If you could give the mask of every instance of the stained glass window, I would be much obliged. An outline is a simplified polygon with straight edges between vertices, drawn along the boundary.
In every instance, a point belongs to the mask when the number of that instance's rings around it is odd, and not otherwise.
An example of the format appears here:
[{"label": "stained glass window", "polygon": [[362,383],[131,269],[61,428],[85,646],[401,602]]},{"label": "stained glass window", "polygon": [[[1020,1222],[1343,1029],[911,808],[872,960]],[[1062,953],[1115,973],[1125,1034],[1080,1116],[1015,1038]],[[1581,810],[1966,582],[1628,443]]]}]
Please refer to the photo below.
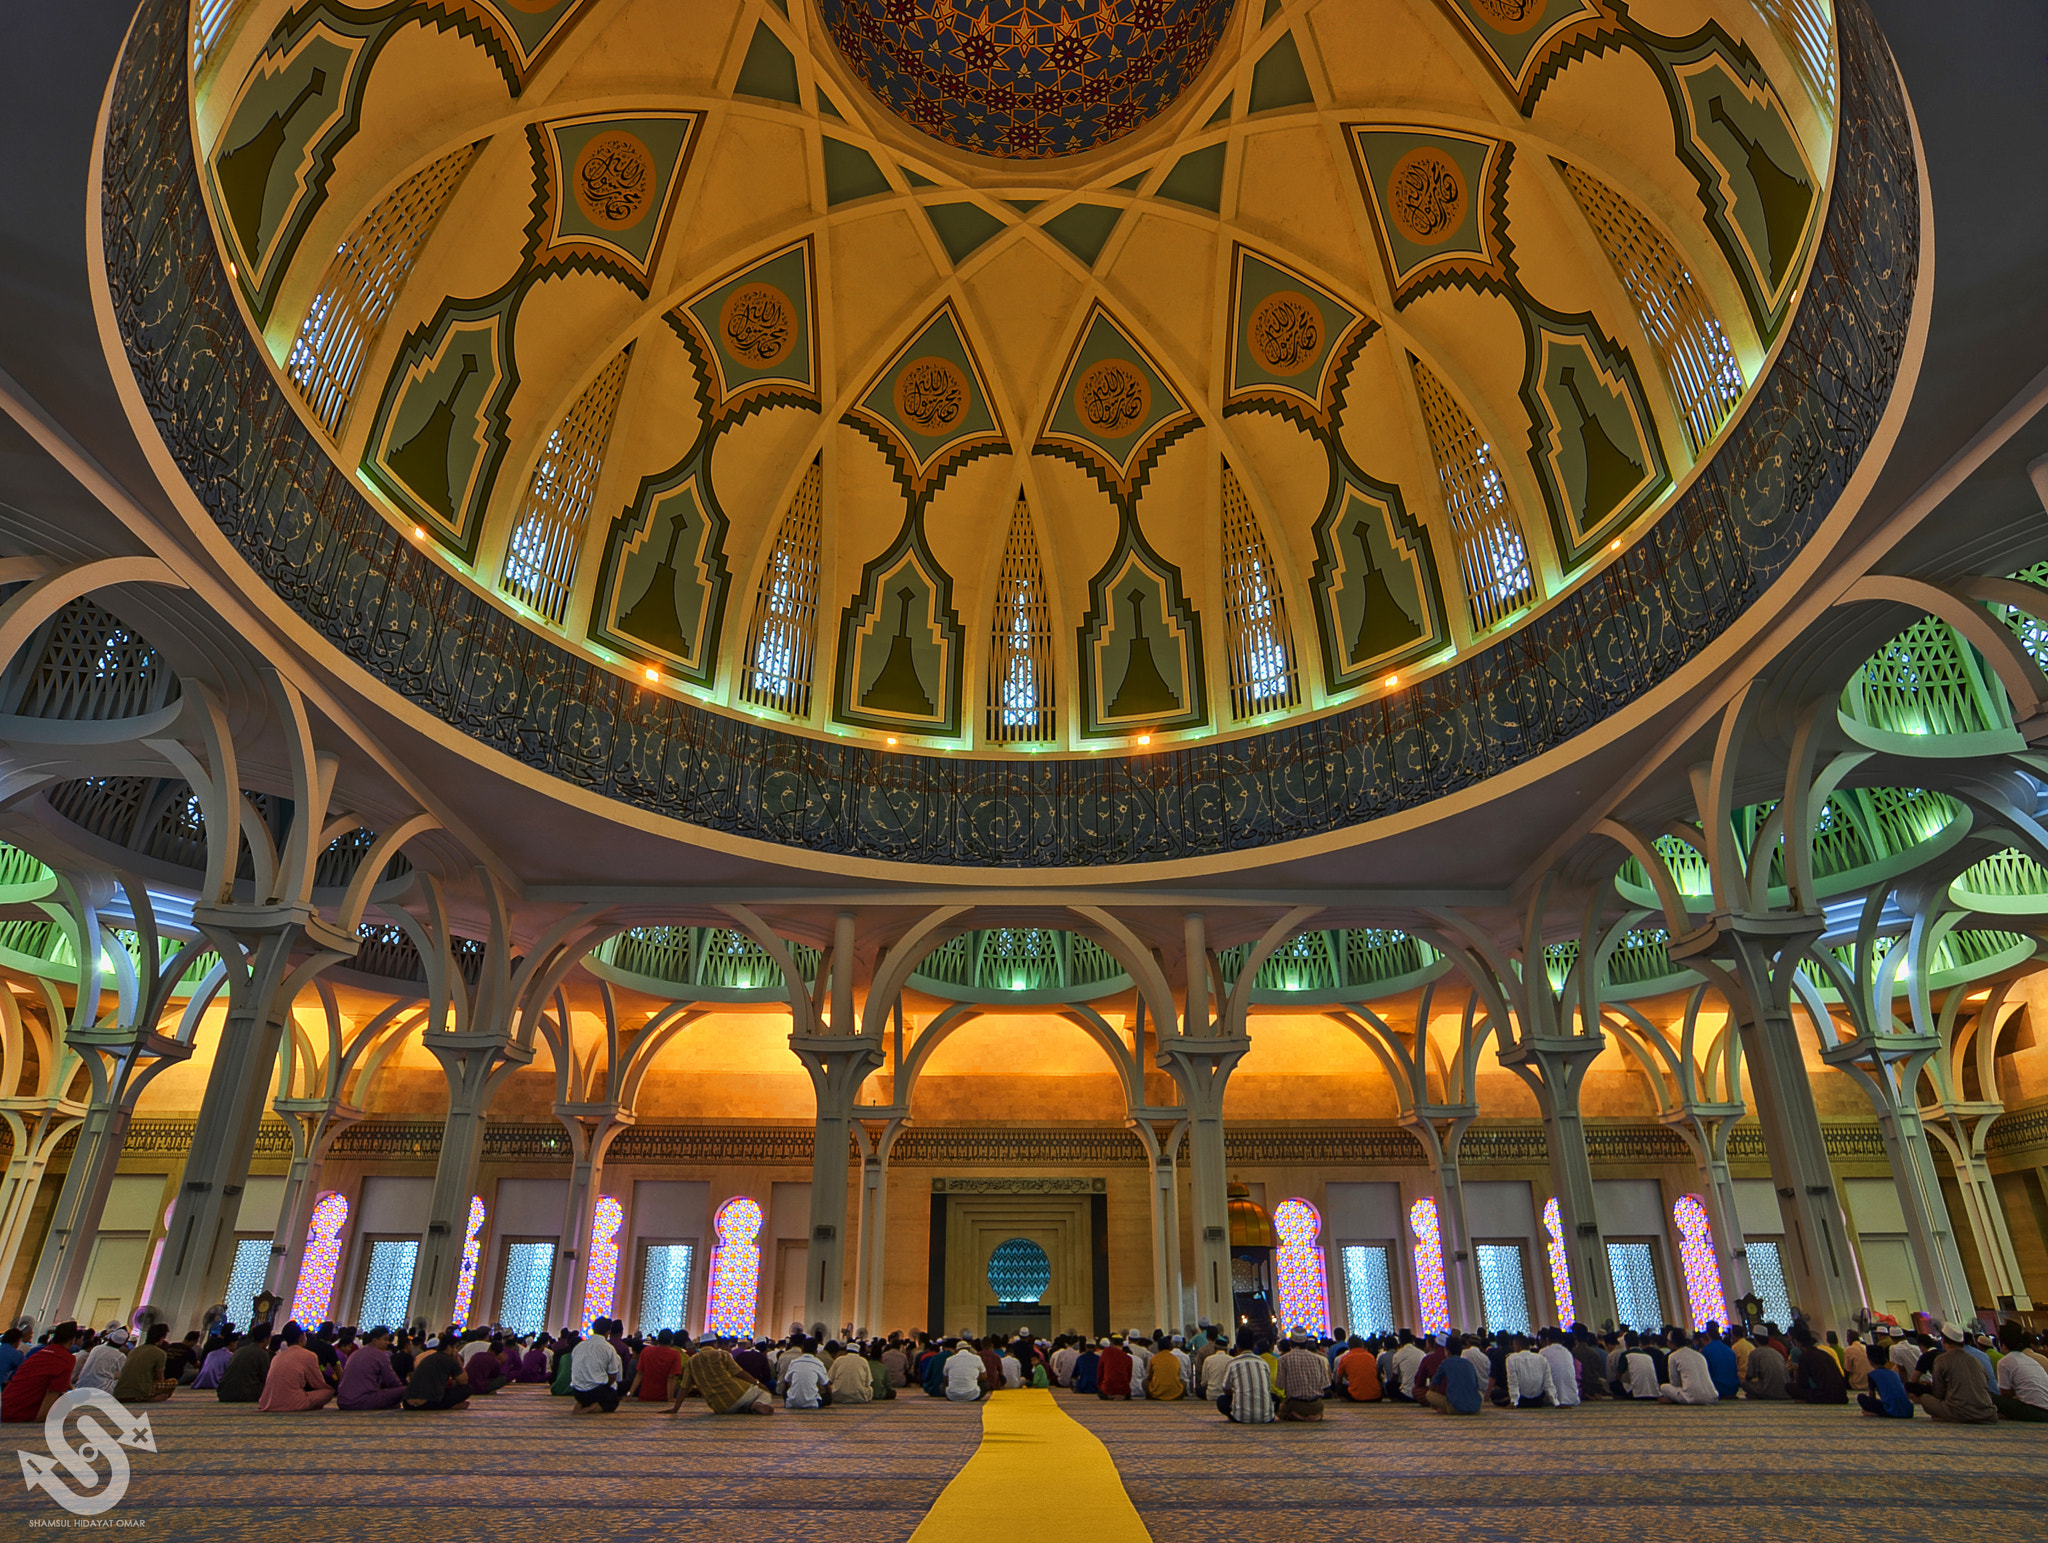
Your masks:
[{"label": "stained glass window", "polygon": [[1673,1214],[1680,1240],[1680,1252],[1693,1324],[1695,1330],[1710,1322],[1726,1324],[1729,1318],[1728,1307],[1722,1284],[1710,1219],[1700,1198],[1685,1194],[1674,1203]]},{"label": "stained glass window", "polygon": [[601,1196],[594,1206],[582,1319],[579,1325],[586,1333],[596,1317],[610,1317],[615,1289],[620,1246],[617,1240],[623,1221],[623,1207],[613,1196]]},{"label": "stained glass window", "polygon": [[1422,1332],[1447,1333],[1450,1328],[1443,1255],[1436,1203],[1431,1197],[1416,1200],[1410,1211],[1410,1226],[1415,1239],[1414,1264]]},{"label": "stained glass window", "polygon": [[1490,1331],[1505,1331],[1526,1334],[1531,1330],[1523,1247],[1514,1243],[1483,1243],[1474,1245],[1486,1328]]},{"label": "stained glass window", "polygon": [[1545,1204],[1542,1217],[1547,1236],[1547,1251],[1557,1309],[1557,1324],[1566,1328],[1576,1320],[1576,1309],[1563,1233],[1560,1202],[1554,1195]]},{"label": "stained glass window", "polygon": [[750,1337],[754,1330],[762,1253],[756,1242],[764,1217],[760,1204],[744,1196],[734,1196],[721,1205],[712,1223],[718,1240],[711,1261],[710,1297],[705,1332],[716,1337]]},{"label": "stained glass window", "polygon": [[1613,1280],[1617,1313],[1621,1326],[1641,1333],[1660,1330],[1665,1321],[1656,1275],[1652,1245],[1646,1242],[1609,1242],[1608,1247],[1609,1270]]},{"label": "stained glass window", "polygon": [[341,1246],[340,1235],[349,1215],[349,1205],[345,1197],[337,1193],[327,1193],[317,1202],[312,1212],[297,1285],[289,1316],[303,1324],[317,1324],[325,1320],[332,1297]]},{"label": "stained glass window", "polygon": [[1331,1331],[1325,1259],[1317,1241],[1322,1223],[1318,1211],[1304,1199],[1292,1198],[1280,1202],[1272,1211],[1273,1226],[1282,1243],[1273,1256],[1280,1324],[1285,1329],[1304,1328],[1325,1337]]},{"label": "stained glass window", "polygon": [[271,1238],[264,1236],[238,1238],[225,1295],[229,1318],[236,1323],[246,1322],[254,1297],[264,1289],[271,1255]]},{"label": "stained glass window", "polygon": [[1347,1325],[1352,1333],[1365,1336],[1392,1332],[1395,1327],[1392,1305],[1390,1251],[1386,1246],[1344,1245],[1340,1253],[1346,1300]]},{"label": "stained glass window", "polygon": [[557,1245],[554,1240],[509,1243],[506,1248],[504,1273],[497,1310],[497,1323],[523,1337],[546,1331],[554,1265]]},{"label": "stained glass window", "polygon": [[480,1196],[473,1196],[468,1215],[452,1322],[461,1327],[468,1324],[481,1248],[480,1230],[486,1218],[486,1211]]},{"label": "stained glass window", "polygon": [[642,1334],[653,1334],[665,1329],[679,1331],[686,1329],[695,1249],[690,1244],[649,1244],[643,1249],[637,1331]]},{"label": "stained glass window", "polygon": [[419,1246],[417,1239],[372,1241],[360,1306],[355,1321],[362,1326],[406,1324]]},{"label": "stained glass window", "polygon": [[986,1271],[990,1287],[999,1302],[1039,1302],[1049,1287],[1051,1278],[1050,1261],[1044,1249],[1033,1240],[1013,1236],[997,1245],[991,1254]]},{"label": "stained glass window", "polygon": [[1792,1313],[1779,1242],[1750,1239],[1746,1244],[1747,1260],[1754,1293],[1762,1303],[1765,1320],[1783,1328],[1791,1323]]}]

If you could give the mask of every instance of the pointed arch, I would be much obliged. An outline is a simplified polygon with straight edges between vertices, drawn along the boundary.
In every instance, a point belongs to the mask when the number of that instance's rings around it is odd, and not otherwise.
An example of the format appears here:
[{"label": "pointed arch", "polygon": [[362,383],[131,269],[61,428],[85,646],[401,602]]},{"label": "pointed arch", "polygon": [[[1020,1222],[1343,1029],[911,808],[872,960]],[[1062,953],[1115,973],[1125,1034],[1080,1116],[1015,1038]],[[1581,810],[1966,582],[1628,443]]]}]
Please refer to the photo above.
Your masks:
[{"label": "pointed arch", "polygon": [[585,529],[590,514],[631,351],[630,344],[615,357],[577,399],[550,436],[535,467],[520,512],[509,539],[499,587],[559,626],[565,618]]},{"label": "pointed arch", "polygon": [[1453,540],[1475,630],[1483,631],[1534,602],[1537,596],[1526,539],[1495,450],[1436,374],[1412,353],[1409,358],[1450,523]]},{"label": "pointed arch", "polygon": [[986,708],[986,739],[991,744],[1045,743],[1057,738],[1057,713],[1049,598],[1041,555],[1026,499],[1020,491],[1011,516],[992,603],[990,660]]},{"label": "pointed arch", "polygon": [[1230,702],[1235,720],[1300,705],[1300,674],[1280,577],[1256,514],[1231,466],[1222,467],[1222,515],[1221,568]]},{"label": "pointed arch", "polygon": [[778,529],[773,547],[760,577],[742,661],[738,699],[804,719],[809,716],[816,643],[822,521],[822,461],[814,460],[798,487]]}]

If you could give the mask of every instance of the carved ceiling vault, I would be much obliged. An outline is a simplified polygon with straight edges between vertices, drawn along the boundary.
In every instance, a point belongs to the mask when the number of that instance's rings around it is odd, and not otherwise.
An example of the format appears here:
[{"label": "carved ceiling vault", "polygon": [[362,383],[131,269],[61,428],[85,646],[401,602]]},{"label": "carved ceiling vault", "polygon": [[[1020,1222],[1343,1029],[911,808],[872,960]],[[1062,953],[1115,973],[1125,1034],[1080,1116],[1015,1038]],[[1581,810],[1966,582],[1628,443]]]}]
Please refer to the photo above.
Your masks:
[{"label": "carved ceiling vault", "polygon": [[376,513],[463,598],[642,695],[798,735],[978,756],[1035,756],[1251,735],[1405,694],[1488,655],[1590,582],[1668,610],[1677,576],[1651,535],[1700,481],[1770,368],[1821,240],[1839,131],[1840,43],[1821,0],[1659,0],[1356,0],[705,1],[682,28],[664,1],[242,4],[192,88],[200,188],[236,299],[315,441]]}]

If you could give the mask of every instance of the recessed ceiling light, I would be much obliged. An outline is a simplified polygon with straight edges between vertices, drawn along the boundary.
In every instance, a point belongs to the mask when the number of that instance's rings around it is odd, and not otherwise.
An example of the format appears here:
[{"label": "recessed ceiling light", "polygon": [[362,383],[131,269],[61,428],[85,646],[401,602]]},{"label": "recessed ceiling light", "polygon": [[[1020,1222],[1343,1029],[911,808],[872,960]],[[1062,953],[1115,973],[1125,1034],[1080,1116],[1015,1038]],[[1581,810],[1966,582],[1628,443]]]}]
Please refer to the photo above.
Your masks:
[{"label": "recessed ceiling light", "polygon": [[426,534],[423,528],[416,525],[413,529],[412,533],[415,540],[423,540]]},{"label": "recessed ceiling light", "polygon": [[1389,687],[1399,686],[1399,678],[1397,674],[1392,674],[1387,677],[1385,684]]},{"label": "recessed ceiling light", "polygon": [[1615,538],[1610,545],[1610,550],[1619,550],[1622,544],[1620,538]]},{"label": "recessed ceiling light", "polygon": [[1148,734],[1143,734],[1137,737],[1137,743],[1141,746],[1148,746],[1151,742],[1151,736]]},{"label": "recessed ceiling light", "polygon": [[647,668],[644,672],[646,679],[652,682],[658,682],[659,678],[659,673],[657,669],[653,668]]},{"label": "recessed ceiling light", "polygon": [[887,738],[886,743],[890,746],[895,746],[898,742],[896,737],[891,736]]}]

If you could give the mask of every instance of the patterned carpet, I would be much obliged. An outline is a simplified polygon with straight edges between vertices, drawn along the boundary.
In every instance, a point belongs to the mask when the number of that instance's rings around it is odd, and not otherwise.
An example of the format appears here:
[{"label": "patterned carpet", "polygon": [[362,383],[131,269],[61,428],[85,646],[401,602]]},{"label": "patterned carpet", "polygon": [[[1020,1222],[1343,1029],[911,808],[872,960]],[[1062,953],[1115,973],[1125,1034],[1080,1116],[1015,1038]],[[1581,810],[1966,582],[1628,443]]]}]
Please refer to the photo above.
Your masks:
[{"label": "patterned carpet", "polygon": [[[2048,1538],[2048,1425],[1972,1428],[1864,1420],[1855,1410],[1745,1404],[1693,1410],[1599,1403],[1574,1411],[1497,1412],[1458,1421],[1403,1407],[1332,1405],[1324,1425],[1228,1426],[1209,1404],[1109,1404],[1061,1393],[1056,1405],[1101,1439],[1157,1543],[1251,1543],[1306,1538],[1411,1542],[1694,1537],[1745,1543],[1920,1543],[1928,1537]],[[671,1422],[654,1406],[624,1406],[616,1416],[570,1416],[567,1401],[522,1388],[482,1401],[470,1413],[268,1415],[187,1393],[149,1410],[158,1452],[134,1452],[129,1494],[94,1524],[131,1527],[162,1540],[427,1538],[452,1543],[534,1536],[610,1540],[731,1536],[752,1543],[808,1543],[833,1535],[902,1543],[983,1440],[983,1410],[911,1396],[888,1403],[761,1418],[713,1419],[695,1408]],[[959,1543],[1055,1538],[1046,1516],[1067,1516],[1057,1480],[1019,1494],[1014,1526],[980,1524]],[[47,1496],[10,1482],[0,1492],[0,1536],[32,1537],[28,1524],[68,1521]],[[0,1427],[0,1463],[15,1448],[42,1450],[40,1427]]]},{"label": "patterned carpet", "polygon": [[[750,1543],[813,1543],[827,1533],[894,1543],[906,1538],[981,1439],[981,1411],[919,1396],[873,1405],[756,1417],[710,1417],[697,1402],[672,1421],[655,1405],[624,1404],[616,1415],[570,1416],[568,1399],[515,1388],[446,1414],[320,1411],[276,1416],[186,1392],[148,1410],[158,1451],[133,1453],[130,1491],[96,1526],[144,1524],[129,1535],[168,1540],[427,1538],[442,1543],[533,1538],[624,1540],[730,1537]],[[67,1519],[49,1497],[10,1478],[0,1488],[0,1537],[31,1537],[28,1520]],[[0,1426],[0,1463],[19,1474],[14,1449],[43,1450],[41,1427]]]},{"label": "patterned carpet", "polygon": [[1450,1418],[1412,1407],[1330,1405],[1322,1425],[1233,1426],[1205,1403],[1114,1404],[1063,1394],[1059,1405],[1100,1437],[1115,1459],[1138,1511],[1159,1543],[1315,1538],[1420,1543],[1455,1540],[1705,1538],[1728,1543],[1889,1543],[1940,1537],[2048,1538],[2048,1425],[1964,1427],[1867,1419],[1856,1409],[1746,1403],[1685,1409],[1600,1402],[1565,1411],[1486,1411],[1477,1418]]}]

